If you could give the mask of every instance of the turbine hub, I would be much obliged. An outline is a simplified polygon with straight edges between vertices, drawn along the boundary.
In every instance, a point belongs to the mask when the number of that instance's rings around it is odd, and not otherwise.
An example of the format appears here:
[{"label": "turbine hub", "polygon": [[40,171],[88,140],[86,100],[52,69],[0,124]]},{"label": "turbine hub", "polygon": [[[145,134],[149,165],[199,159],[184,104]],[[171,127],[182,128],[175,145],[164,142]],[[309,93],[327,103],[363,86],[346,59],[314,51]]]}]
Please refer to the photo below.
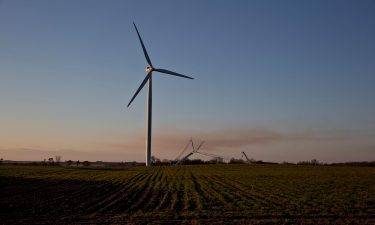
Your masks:
[{"label": "turbine hub", "polygon": [[145,69],[145,72],[149,73],[153,71],[153,68],[149,66],[148,65]]}]

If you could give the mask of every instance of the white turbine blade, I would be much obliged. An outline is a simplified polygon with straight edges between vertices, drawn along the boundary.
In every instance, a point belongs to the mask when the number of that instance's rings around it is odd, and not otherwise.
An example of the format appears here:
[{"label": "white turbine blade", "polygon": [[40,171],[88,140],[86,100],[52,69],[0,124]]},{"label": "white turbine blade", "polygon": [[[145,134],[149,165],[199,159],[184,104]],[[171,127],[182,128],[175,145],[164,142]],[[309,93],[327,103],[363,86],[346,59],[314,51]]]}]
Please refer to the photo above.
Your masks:
[{"label": "white turbine blade", "polygon": [[171,71],[163,69],[155,69],[153,70],[161,73],[163,73],[173,75],[186,78],[189,79],[194,79],[194,78],[184,75]]},{"label": "white turbine blade", "polygon": [[150,73],[152,72],[148,73],[144,80],[143,80],[141,84],[132,98],[127,106],[128,108],[132,102],[135,98],[146,83],[150,77],[152,73]]},{"label": "white turbine blade", "polygon": [[133,23],[134,26],[140,41],[145,57],[150,66],[152,67],[152,64],[147,52],[141,37],[136,26],[134,22]]}]

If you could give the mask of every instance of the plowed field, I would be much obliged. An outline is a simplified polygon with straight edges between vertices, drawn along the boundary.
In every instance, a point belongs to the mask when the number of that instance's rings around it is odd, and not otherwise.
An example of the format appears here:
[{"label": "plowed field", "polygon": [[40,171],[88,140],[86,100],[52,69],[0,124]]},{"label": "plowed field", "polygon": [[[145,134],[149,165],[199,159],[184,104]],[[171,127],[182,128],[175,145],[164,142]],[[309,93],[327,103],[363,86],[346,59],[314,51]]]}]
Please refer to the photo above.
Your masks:
[{"label": "plowed field", "polygon": [[375,168],[363,167],[260,165],[209,165],[170,167],[102,167],[82,167],[78,168],[1,165],[0,170],[0,224],[204,224],[267,224],[271,223],[284,224],[294,223],[303,224],[375,224]]}]

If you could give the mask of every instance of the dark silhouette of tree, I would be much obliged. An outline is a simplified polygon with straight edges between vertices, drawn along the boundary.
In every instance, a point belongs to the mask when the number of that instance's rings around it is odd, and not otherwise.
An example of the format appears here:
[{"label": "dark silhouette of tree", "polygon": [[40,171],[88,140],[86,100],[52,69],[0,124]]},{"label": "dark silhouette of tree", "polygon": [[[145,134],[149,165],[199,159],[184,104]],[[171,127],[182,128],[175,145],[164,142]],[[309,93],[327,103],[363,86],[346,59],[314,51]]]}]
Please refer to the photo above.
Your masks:
[{"label": "dark silhouette of tree", "polygon": [[210,160],[209,161],[210,164],[219,164],[224,163],[224,161],[222,157],[215,157]]},{"label": "dark silhouette of tree", "polygon": [[85,166],[90,166],[90,162],[88,161],[84,161],[82,164]]},{"label": "dark silhouette of tree", "polygon": [[161,160],[158,158],[154,156],[152,156],[151,159],[152,163],[155,164],[160,164]]},{"label": "dark silhouette of tree", "polygon": [[321,164],[317,159],[313,159],[310,161],[303,161],[297,162],[297,165],[313,165],[318,166],[316,165],[321,165]]},{"label": "dark silhouette of tree", "polygon": [[46,159],[45,158],[42,162],[41,160],[41,165],[44,166],[48,165],[47,164]]},{"label": "dark silhouette of tree", "polygon": [[231,158],[229,162],[231,164],[244,164],[245,163],[243,159],[241,159]]},{"label": "dark silhouette of tree", "polygon": [[49,165],[53,166],[54,164],[54,159],[53,158],[49,158],[48,161]]},{"label": "dark silhouette of tree", "polygon": [[67,160],[69,161],[65,161],[66,166],[71,166],[73,162],[71,161],[73,160]]},{"label": "dark silhouette of tree", "polygon": [[77,162],[76,160],[76,164],[78,167],[80,163],[79,159]]},{"label": "dark silhouette of tree", "polygon": [[60,165],[61,161],[61,158],[63,157],[59,156],[55,156],[55,161],[57,165]]},{"label": "dark silhouette of tree", "polygon": [[312,159],[310,163],[312,164],[310,165],[319,165],[320,164],[318,160],[316,159]]}]

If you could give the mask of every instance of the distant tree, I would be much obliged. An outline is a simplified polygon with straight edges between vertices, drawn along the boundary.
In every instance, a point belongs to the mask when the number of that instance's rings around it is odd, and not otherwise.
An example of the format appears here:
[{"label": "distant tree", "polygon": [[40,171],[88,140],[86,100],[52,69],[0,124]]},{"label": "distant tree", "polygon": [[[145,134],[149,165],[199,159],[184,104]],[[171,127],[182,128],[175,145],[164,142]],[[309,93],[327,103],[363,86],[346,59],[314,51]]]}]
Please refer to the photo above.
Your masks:
[{"label": "distant tree", "polygon": [[73,162],[71,161],[73,160],[67,160],[69,161],[65,161],[66,166],[69,166],[67,167],[71,166]]},{"label": "distant tree", "polygon": [[350,162],[334,163],[329,164],[327,165],[336,166],[348,166],[365,167],[375,167],[375,161],[361,161],[357,162]]},{"label": "distant tree", "polygon": [[163,159],[161,162],[162,165],[171,165],[171,160],[167,159]]},{"label": "distant tree", "polygon": [[245,163],[243,159],[241,159],[231,158],[229,162],[231,164],[244,164]]},{"label": "distant tree", "polygon": [[78,159],[76,162],[77,167],[78,165],[79,167],[80,162]]},{"label": "distant tree", "polygon": [[182,164],[190,165],[194,165],[203,164],[205,163],[203,160],[199,159],[190,159],[192,160],[188,159]]},{"label": "distant tree", "polygon": [[60,165],[62,157],[60,156],[55,156],[55,161],[57,165]]},{"label": "distant tree", "polygon": [[297,162],[297,165],[318,165],[322,164],[316,159],[314,159],[310,161],[303,161]]},{"label": "distant tree", "polygon": [[224,158],[220,157],[218,157],[217,160],[218,163],[224,163]]},{"label": "distant tree", "polygon": [[316,159],[312,159],[310,162],[311,165],[318,165],[321,163]]},{"label": "distant tree", "polygon": [[48,159],[49,165],[54,165],[54,159],[53,158],[50,158]]},{"label": "distant tree", "polygon": [[82,164],[85,166],[90,166],[90,162],[88,161],[84,161]]},{"label": "distant tree", "polygon": [[160,162],[160,159],[154,156],[152,156],[151,159],[152,163],[155,164],[160,164],[161,160]]},{"label": "distant tree", "polygon": [[219,164],[224,163],[224,159],[221,157],[215,157],[210,161],[212,161],[217,164]]}]

